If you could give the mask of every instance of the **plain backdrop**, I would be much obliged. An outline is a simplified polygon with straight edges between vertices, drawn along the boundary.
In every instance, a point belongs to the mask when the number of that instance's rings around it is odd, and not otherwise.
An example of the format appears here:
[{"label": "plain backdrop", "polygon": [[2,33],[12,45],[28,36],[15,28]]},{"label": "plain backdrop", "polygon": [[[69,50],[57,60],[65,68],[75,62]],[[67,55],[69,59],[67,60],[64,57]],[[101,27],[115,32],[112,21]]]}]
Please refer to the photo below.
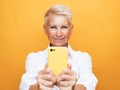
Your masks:
[{"label": "plain backdrop", "polygon": [[18,90],[19,85],[22,74],[25,72],[25,63],[27,55],[31,52],[36,52],[42,50],[43,50],[47,47],[49,42],[48,41],[46,35],[44,34],[43,27],[43,19],[45,11],[51,6],[55,4],[62,4],[66,5],[70,8],[73,13],[73,18],[74,30],[71,38],[69,42],[70,42],[71,46],[76,50],[80,50],[84,52],[88,52],[91,56],[92,57],[93,69],[94,74],[96,75],[99,81],[96,90],[118,90],[120,87],[120,1],[118,0],[0,0],[0,90]]}]

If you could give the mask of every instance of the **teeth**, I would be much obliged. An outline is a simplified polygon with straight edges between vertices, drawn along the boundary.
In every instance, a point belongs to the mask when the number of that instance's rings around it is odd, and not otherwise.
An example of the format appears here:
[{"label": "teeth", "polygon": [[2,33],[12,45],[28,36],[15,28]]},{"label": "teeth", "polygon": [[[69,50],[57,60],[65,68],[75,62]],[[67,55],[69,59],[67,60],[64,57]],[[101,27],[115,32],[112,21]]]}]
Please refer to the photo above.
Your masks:
[{"label": "teeth", "polygon": [[64,38],[54,38],[57,40],[62,40]]},{"label": "teeth", "polygon": [[58,40],[63,40],[61,39],[55,39]]}]

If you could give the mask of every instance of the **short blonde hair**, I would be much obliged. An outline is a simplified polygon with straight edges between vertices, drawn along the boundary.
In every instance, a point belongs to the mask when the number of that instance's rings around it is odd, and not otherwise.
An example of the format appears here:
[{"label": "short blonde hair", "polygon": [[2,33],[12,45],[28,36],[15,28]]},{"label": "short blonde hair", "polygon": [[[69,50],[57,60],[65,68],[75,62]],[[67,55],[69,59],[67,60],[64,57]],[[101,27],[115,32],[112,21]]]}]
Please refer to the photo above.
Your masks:
[{"label": "short blonde hair", "polygon": [[53,6],[49,9],[48,10],[45,14],[44,19],[45,24],[49,23],[48,22],[48,18],[52,15],[62,15],[67,17],[70,24],[72,24],[72,13],[71,12],[66,6],[62,5],[55,5]]}]

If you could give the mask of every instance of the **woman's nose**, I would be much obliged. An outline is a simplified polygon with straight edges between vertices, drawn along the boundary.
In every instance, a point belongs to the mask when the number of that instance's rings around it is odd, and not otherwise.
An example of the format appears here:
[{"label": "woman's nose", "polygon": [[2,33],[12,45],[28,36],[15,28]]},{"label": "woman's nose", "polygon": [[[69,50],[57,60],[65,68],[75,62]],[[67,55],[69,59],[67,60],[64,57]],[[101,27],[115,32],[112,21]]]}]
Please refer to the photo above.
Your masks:
[{"label": "woman's nose", "polygon": [[61,29],[58,28],[56,34],[57,36],[61,36],[62,34]]}]

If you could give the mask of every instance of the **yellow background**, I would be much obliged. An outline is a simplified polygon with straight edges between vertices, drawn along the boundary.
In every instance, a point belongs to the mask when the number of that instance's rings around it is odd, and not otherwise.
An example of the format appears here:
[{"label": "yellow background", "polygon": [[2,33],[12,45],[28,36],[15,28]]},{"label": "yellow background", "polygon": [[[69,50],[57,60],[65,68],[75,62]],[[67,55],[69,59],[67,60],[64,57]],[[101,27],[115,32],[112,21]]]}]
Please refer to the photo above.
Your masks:
[{"label": "yellow background", "polygon": [[74,32],[70,40],[70,43],[72,47],[76,50],[80,50],[88,52],[91,56],[93,61],[93,71],[97,77],[99,81],[96,90],[119,90],[120,88],[120,33],[120,1],[118,0],[0,0],[0,90],[18,90],[19,85],[21,76],[25,71],[25,62],[27,54],[34,51],[34,52],[45,49],[48,45],[48,41],[45,34],[44,36],[44,34],[42,26],[43,24],[43,17],[45,12],[51,5],[56,4],[62,4],[66,5],[70,7],[73,13]]}]

